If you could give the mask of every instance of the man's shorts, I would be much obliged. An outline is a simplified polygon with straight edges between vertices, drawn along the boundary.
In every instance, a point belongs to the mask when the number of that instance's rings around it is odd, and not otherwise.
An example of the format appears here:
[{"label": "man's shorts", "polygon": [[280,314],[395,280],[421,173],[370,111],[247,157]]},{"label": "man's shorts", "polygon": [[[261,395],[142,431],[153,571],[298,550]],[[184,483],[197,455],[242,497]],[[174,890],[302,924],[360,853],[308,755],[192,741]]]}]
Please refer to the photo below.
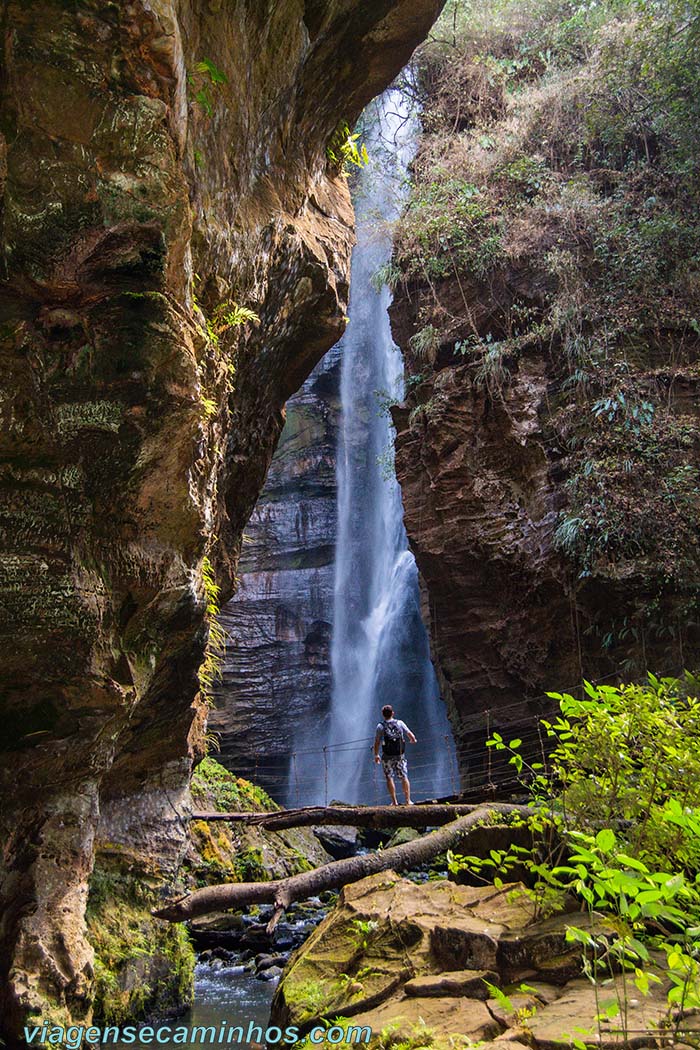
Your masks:
[{"label": "man's shorts", "polygon": [[385,776],[394,779],[402,779],[408,777],[407,761],[405,756],[392,757],[382,758],[382,765]]}]

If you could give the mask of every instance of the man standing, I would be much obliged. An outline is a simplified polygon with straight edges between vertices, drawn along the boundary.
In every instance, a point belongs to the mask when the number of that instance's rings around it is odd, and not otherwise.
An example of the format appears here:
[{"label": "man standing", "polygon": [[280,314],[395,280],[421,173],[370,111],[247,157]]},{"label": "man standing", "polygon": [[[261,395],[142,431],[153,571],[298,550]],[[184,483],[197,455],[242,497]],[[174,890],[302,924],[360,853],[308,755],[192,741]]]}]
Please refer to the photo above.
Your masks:
[{"label": "man standing", "polygon": [[[405,746],[404,734],[413,745],[418,740],[402,720],[394,718],[393,708],[386,704],[382,709],[383,721],[377,724],[373,749],[376,763],[381,761],[393,806],[398,804],[395,785],[395,778],[400,778],[407,806],[412,805],[408,775],[407,762],[404,754]],[[380,743],[382,747],[381,760],[379,753]]]}]

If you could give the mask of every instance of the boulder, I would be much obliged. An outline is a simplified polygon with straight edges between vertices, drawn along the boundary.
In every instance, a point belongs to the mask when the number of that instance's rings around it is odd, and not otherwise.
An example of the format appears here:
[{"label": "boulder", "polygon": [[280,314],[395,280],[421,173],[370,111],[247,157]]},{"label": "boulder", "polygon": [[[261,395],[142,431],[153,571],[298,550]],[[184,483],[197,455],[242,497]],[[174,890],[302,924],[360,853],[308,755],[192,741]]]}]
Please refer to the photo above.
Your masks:
[{"label": "boulder", "polygon": [[424,832],[414,828],[404,827],[406,828],[398,828],[391,837],[388,842],[386,848],[402,845],[412,841],[421,836]]},{"label": "boulder", "polygon": [[277,981],[281,976],[283,971],[281,966],[273,966],[257,972],[256,979],[264,981]]},{"label": "boulder", "polygon": [[404,991],[407,996],[414,997],[468,997],[473,999],[486,1000],[489,995],[486,982],[493,983],[498,982],[498,976],[494,971],[486,970],[462,970],[413,978],[405,984]]},{"label": "boulder", "polygon": [[[391,872],[383,872],[345,887],[334,910],[322,922],[291,961],[272,1004],[273,1024],[306,1024],[329,1014],[352,1016],[375,1008],[411,979],[448,971],[479,970],[496,971],[499,937],[533,913],[527,897],[515,897],[516,887],[495,888],[459,886],[445,880],[418,885]],[[490,923],[482,911],[490,901],[501,922]]]},{"label": "boulder", "polygon": [[[486,1040],[493,1050],[519,1050],[523,1044],[539,1050],[568,1050],[581,1025],[597,1035],[595,991],[588,981],[579,978],[582,962],[579,949],[567,945],[566,930],[573,917],[565,915],[534,921],[532,901],[521,885],[470,887],[443,880],[419,884],[386,871],[345,887],[333,909],[290,961],[272,1002],[272,1025],[295,1024],[306,1030],[321,1018],[352,1017],[354,1024],[373,1028],[373,1046],[388,1034],[394,1042],[412,1041],[430,1031],[431,1047],[447,1050],[456,1034],[474,1041]],[[649,999],[627,995],[632,1028],[647,1040],[666,1014],[665,988],[655,986]],[[615,1020],[601,1023],[603,1046],[620,1042]],[[577,913],[575,923],[599,934],[604,929]],[[621,977],[609,989],[601,989],[599,999],[603,1004],[621,988]],[[486,982],[504,992],[509,1002],[493,994]]]},{"label": "boulder", "polygon": [[272,967],[276,967],[283,968],[287,960],[286,955],[276,955],[262,954],[256,957],[256,968],[258,972],[262,972]]},{"label": "boulder", "polygon": [[355,855],[359,847],[359,833],[357,828],[342,825],[332,826],[319,826],[314,829],[314,833],[324,850],[334,859],[344,859]]},{"label": "boulder", "polygon": [[[581,972],[581,948],[566,941],[566,929],[573,925],[588,931],[594,926],[591,919],[585,912],[574,915],[559,914],[531,925],[523,923],[504,931],[499,938],[497,969],[509,980],[515,980],[523,976],[525,970],[530,970],[545,975],[549,983],[564,984]],[[494,909],[494,914],[498,915],[499,903],[495,900],[491,902]],[[604,923],[599,919],[594,922],[599,933]]]},{"label": "boulder", "polygon": [[454,1050],[455,1045],[463,1046],[466,1039],[473,1043],[498,1036],[501,1030],[483,1002],[466,998],[411,998],[399,995],[391,998],[380,1006],[363,1014],[355,1023],[371,1027],[375,1040],[390,1031],[393,1044],[407,1043],[419,1046],[416,1038],[425,1035],[424,1045],[429,1045],[432,1050]]}]

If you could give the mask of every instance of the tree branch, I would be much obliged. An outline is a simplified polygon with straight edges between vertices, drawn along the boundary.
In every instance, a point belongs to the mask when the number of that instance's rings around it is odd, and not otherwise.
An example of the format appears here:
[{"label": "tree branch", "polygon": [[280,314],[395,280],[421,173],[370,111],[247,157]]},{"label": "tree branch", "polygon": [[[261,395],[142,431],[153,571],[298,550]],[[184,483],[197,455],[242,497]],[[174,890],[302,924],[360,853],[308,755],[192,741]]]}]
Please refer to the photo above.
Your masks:
[{"label": "tree branch", "polygon": [[[469,813],[439,829],[403,845],[392,847],[379,852],[332,862],[309,872],[270,882],[221,884],[197,890],[153,912],[154,916],[173,922],[187,920],[210,912],[247,907],[252,904],[270,903],[276,907],[268,928],[270,933],[286,908],[292,903],[328,890],[337,889],[370,875],[389,869],[400,871],[417,867],[427,862],[440,853],[455,846],[475,825],[492,823],[494,818],[515,813],[522,815],[532,812],[526,806],[494,803],[477,806]],[[402,815],[412,811],[414,807],[401,807]]]}]

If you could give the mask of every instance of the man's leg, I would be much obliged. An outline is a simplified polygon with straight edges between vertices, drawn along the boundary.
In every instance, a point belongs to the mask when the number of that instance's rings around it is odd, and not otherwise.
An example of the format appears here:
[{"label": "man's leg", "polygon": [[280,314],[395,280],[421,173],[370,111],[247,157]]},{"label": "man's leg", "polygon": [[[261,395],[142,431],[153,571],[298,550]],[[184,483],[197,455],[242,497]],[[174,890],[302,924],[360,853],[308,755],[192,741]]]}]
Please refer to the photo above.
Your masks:
[{"label": "man's leg", "polygon": [[398,805],[397,797],[396,792],[394,781],[390,774],[387,773],[385,774],[386,778],[387,786],[393,805]]},{"label": "man's leg", "polygon": [[405,798],[406,802],[408,805],[412,804],[411,800],[410,791],[410,782],[407,776],[403,776],[402,779],[402,785]]}]

